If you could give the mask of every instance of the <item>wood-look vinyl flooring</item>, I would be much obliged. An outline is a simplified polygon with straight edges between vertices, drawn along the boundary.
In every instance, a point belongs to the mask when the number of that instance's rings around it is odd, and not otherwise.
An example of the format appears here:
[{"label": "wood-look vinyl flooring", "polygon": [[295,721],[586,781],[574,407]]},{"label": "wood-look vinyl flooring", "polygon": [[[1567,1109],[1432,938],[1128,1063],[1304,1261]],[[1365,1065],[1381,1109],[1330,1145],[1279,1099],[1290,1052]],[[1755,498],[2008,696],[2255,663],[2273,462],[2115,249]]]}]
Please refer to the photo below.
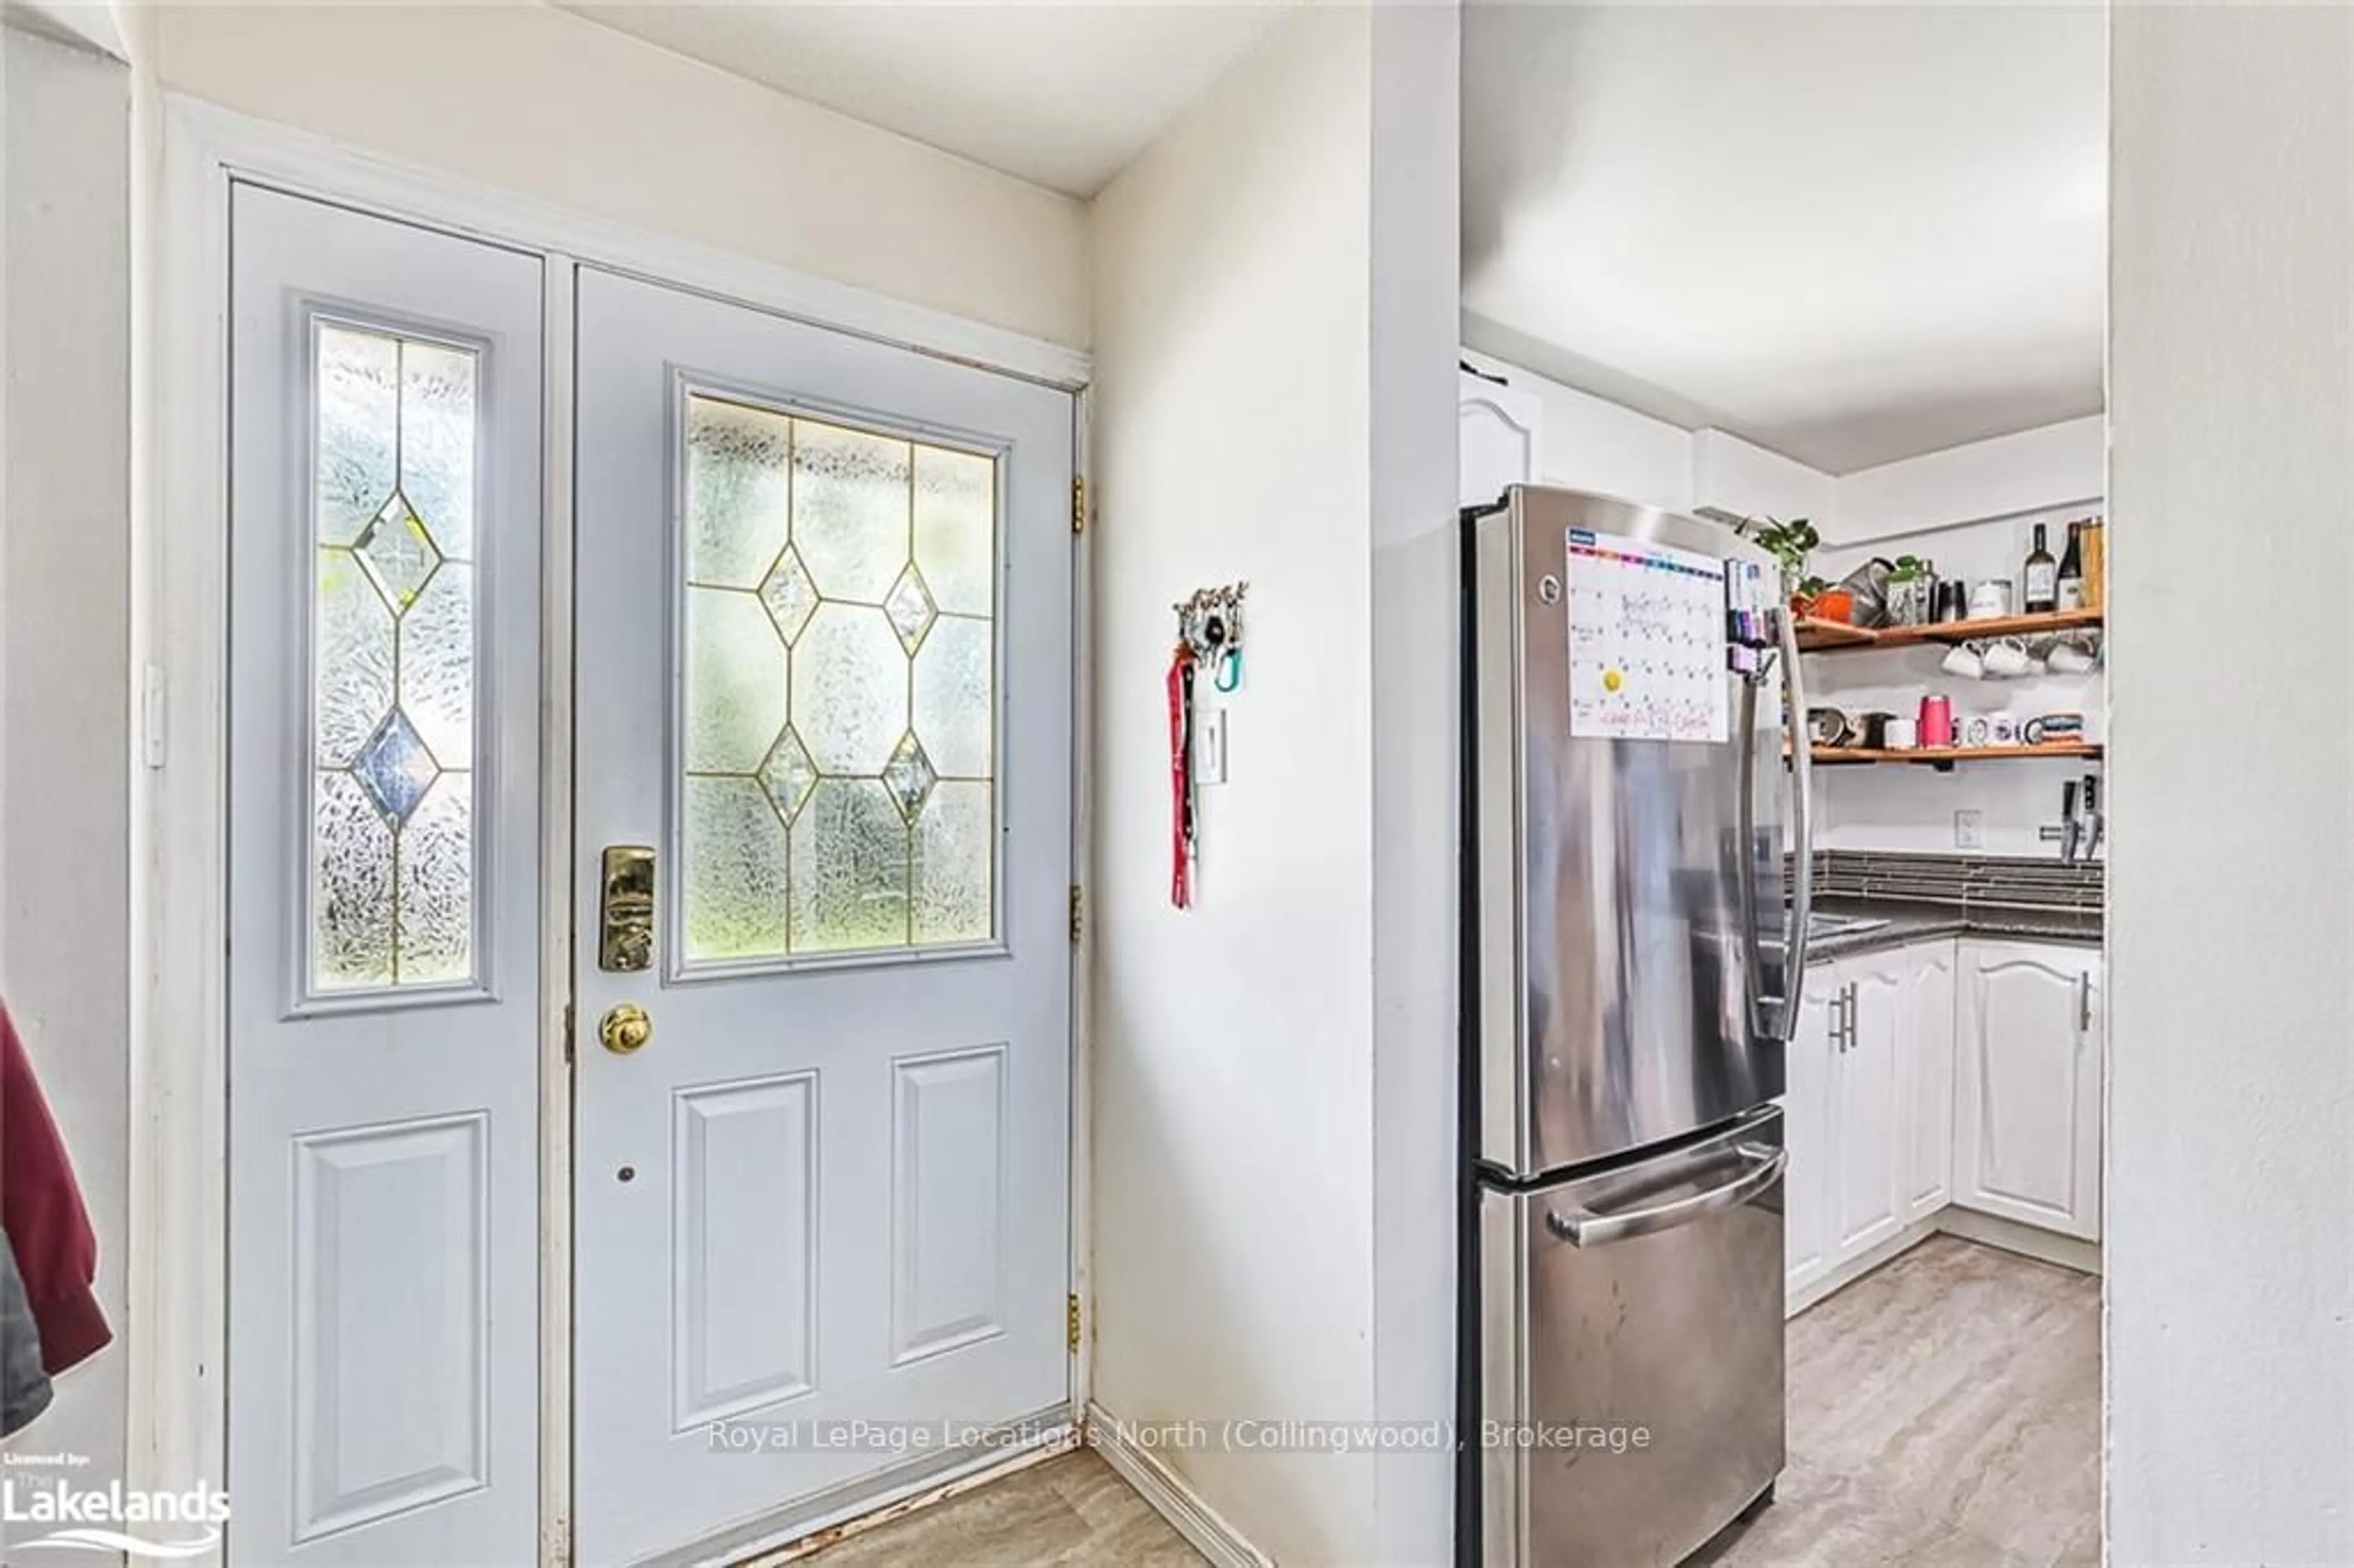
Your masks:
[{"label": "wood-look vinyl flooring", "polygon": [[[1718,1568],[2093,1568],[2099,1563],[2099,1280],[1954,1237],[1937,1236],[1811,1308],[1788,1325],[1788,1462],[1772,1507],[1707,1547],[1694,1563]],[[803,1561],[819,1568],[1009,1568],[1037,1563],[1079,1568],[1193,1568],[1204,1560],[1095,1455],[1082,1449],[841,1542]]]}]

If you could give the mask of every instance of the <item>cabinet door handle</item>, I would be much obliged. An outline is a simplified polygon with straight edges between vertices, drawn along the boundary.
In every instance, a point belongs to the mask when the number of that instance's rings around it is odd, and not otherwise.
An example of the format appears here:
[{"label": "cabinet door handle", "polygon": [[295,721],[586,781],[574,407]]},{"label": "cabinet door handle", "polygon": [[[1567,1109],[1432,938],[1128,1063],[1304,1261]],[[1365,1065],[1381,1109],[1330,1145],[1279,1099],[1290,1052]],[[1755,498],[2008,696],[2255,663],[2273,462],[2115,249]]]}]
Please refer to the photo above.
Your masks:
[{"label": "cabinet door handle", "polygon": [[2080,1033],[2089,1034],[2092,1025],[2091,984],[2089,972],[2080,972],[2078,979],[2078,1022]]}]

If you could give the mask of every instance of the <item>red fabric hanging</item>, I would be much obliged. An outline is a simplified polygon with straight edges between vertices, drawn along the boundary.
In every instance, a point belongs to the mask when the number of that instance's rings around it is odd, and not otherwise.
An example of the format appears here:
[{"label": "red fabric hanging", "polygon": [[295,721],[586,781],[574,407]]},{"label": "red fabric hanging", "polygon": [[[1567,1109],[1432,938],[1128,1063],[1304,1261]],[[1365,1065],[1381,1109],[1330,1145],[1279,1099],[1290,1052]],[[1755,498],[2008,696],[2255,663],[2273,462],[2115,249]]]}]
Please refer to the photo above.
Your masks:
[{"label": "red fabric hanging", "polygon": [[1192,902],[1192,867],[1194,835],[1191,738],[1192,698],[1195,656],[1190,644],[1181,639],[1173,650],[1165,682],[1169,726],[1172,806],[1172,904],[1180,910],[1189,908]]},{"label": "red fabric hanging", "polygon": [[97,1265],[97,1240],[61,1135],[46,1103],[27,1053],[5,1007],[0,1007],[0,1229],[4,1227],[40,1333],[43,1369],[55,1376],[110,1343],[111,1333],[92,1290]]}]

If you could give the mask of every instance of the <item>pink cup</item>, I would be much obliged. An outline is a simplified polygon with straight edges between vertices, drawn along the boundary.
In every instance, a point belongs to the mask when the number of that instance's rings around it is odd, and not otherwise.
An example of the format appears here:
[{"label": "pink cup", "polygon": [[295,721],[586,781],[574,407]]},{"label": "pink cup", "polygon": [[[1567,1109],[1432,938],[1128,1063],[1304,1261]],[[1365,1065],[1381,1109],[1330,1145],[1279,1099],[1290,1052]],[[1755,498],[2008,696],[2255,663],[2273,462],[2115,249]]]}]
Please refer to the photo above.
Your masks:
[{"label": "pink cup", "polygon": [[1951,747],[1954,744],[1953,718],[1950,700],[1944,695],[1934,694],[1922,697],[1917,716],[1918,744],[1923,748]]}]

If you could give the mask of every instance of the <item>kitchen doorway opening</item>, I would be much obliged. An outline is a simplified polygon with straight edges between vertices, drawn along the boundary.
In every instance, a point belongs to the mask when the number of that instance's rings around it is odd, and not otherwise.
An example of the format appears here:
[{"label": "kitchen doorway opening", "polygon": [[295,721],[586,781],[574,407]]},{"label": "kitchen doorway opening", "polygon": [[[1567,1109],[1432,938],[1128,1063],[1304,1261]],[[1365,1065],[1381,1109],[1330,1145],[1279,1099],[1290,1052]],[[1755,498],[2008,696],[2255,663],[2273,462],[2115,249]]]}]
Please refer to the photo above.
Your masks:
[{"label": "kitchen doorway opening", "polygon": [[[1796,646],[1758,650],[1794,677],[1773,749],[1812,780],[1807,827],[1771,850],[1791,908],[1774,934],[1802,976],[1787,1032],[1763,1033],[1784,1166],[1750,1205],[1772,1212],[1781,1270],[1755,1310],[1788,1321],[1772,1375],[1712,1349],[1728,1402],[1776,1385],[1771,1506],[1746,1478],[1712,1505],[1712,1562],[1765,1562],[1834,1554],[1839,1543],[2093,1563],[2100,1552],[2101,1226],[2105,1153],[2106,543],[2106,37],[2100,12],[1474,6],[1463,17],[1461,494],[1467,509],[1632,503],[1630,524],[1588,524],[1615,561],[1682,539],[1653,514],[1702,531],[1701,556],[1729,566],[1761,549]],[[1583,602],[1575,532],[1559,609],[1522,606],[1522,621],[1568,616],[1567,714],[1606,727],[1631,699],[1605,682],[1659,655],[1602,647],[1602,601]],[[1511,1561],[1548,1563],[1588,1523],[1492,1504],[1458,1517]],[[1540,1206],[1579,1181],[1617,1181],[1567,1143],[1537,1170],[1500,1165],[1483,1141],[1479,1170]],[[1523,1150],[1649,1103],[1632,1090],[1546,1119],[1540,1084]],[[1582,1349],[1630,1412],[1663,1390],[1598,1338]],[[1490,1296],[1492,1277],[1464,1298],[1470,1320],[1539,1332],[1543,1301]],[[1990,1462],[2005,1467],[2001,1504],[1941,1478]],[[1610,1526],[1615,1540],[1686,1527],[1661,1506]],[[1522,786],[1530,800],[1585,787],[1575,761]],[[1532,1228],[1524,1281],[1577,1241]],[[1674,1103],[1701,1138],[1712,1128],[1695,1089]],[[1685,1191],[1692,1216],[1741,1170]],[[1598,964],[1611,972],[1612,923],[1596,915]],[[1672,728],[1619,742],[1674,750]],[[1624,908],[1648,908],[1630,872]],[[1494,1276],[1495,1235],[1473,1257]]]}]

